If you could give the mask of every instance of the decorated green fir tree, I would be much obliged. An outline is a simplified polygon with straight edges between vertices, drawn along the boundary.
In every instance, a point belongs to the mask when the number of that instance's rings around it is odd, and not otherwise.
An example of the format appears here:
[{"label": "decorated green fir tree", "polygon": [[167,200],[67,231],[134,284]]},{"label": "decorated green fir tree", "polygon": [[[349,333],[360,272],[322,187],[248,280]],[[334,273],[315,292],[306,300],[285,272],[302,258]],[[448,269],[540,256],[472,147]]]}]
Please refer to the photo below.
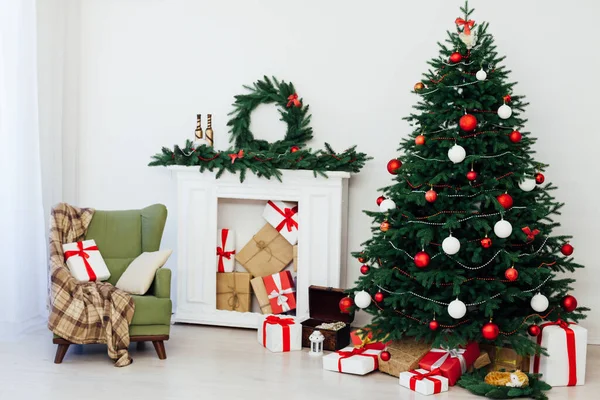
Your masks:
[{"label": "decorated green fir tree", "polygon": [[402,155],[388,164],[388,171],[396,176],[393,185],[383,189],[379,212],[366,212],[374,219],[373,235],[354,256],[363,264],[357,286],[349,291],[356,305],[375,315],[370,326],[379,338],[413,336],[433,341],[434,345],[453,348],[470,341],[511,345],[519,354],[534,354],[537,345],[528,336],[539,334],[538,324],[543,320],[567,319],[576,321],[584,317],[585,308],[578,308],[575,298],[569,295],[573,279],[558,276],[558,272],[571,272],[580,267],[570,256],[573,251],[567,236],[556,236],[551,233],[559,224],[552,219],[563,206],[552,195],[553,185],[545,182],[543,172],[546,165],[534,159],[532,147],[536,140],[526,129],[524,96],[518,94],[488,29],[488,23],[477,24],[470,19],[472,12],[466,4],[461,10],[465,16],[456,20],[456,28],[440,46],[439,55],[429,61],[430,68],[414,89],[419,98],[412,114],[406,118],[414,130],[401,144]]}]

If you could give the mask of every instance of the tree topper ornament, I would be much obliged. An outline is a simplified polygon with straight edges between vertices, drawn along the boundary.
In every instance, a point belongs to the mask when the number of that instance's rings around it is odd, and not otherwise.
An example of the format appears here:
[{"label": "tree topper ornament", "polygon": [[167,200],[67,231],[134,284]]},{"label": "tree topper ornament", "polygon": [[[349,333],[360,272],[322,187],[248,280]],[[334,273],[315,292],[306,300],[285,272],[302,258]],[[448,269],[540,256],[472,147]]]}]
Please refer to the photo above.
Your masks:
[{"label": "tree topper ornament", "polygon": [[456,18],[455,22],[458,26],[463,25],[464,27],[463,31],[458,34],[460,40],[465,44],[466,48],[470,50],[476,45],[477,41],[477,36],[476,32],[472,32],[471,30],[476,22],[472,20],[465,20],[461,18]]}]

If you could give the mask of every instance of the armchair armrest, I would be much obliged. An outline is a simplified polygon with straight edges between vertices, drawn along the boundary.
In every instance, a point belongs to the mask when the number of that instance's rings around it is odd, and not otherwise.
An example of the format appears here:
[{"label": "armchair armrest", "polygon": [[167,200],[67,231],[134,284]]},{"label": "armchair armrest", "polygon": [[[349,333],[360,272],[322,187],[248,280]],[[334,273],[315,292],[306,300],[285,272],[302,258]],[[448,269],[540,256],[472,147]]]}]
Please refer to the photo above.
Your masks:
[{"label": "armchair armrest", "polygon": [[156,272],[152,290],[152,294],[158,298],[170,298],[171,286],[171,270],[167,268],[159,268]]}]

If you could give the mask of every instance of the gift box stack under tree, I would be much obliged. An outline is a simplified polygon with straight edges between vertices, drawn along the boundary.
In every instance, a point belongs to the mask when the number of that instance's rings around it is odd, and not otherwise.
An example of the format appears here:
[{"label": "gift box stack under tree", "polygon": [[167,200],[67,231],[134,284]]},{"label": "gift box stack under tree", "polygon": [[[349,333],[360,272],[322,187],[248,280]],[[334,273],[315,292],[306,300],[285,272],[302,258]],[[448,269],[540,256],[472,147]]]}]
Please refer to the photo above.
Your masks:
[{"label": "gift box stack under tree", "polygon": [[418,369],[420,360],[431,350],[431,344],[426,342],[415,340],[417,339],[407,337],[400,340],[396,340],[388,343],[386,349],[390,353],[391,357],[387,362],[380,359],[379,366],[380,371],[393,376],[399,377],[401,373]]}]

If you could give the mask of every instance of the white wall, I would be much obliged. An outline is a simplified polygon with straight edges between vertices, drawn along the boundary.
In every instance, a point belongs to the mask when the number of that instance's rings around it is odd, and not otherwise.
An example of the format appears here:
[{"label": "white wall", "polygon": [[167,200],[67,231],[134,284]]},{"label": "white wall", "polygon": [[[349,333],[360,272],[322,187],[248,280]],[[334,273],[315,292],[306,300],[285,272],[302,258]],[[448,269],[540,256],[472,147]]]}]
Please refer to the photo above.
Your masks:
[{"label": "white wall", "polygon": [[[146,167],[149,157],[163,146],[182,142],[193,135],[196,113],[213,113],[217,148],[225,149],[229,141],[225,126],[233,97],[241,88],[266,74],[293,81],[313,112],[314,147],[319,149],[326,140],[339,150],[356,143],[360,150],[375,156],[362,173],[351,180],[350,197],[349,249],[358,249],[360,243],[370,237],[370,221],[360,210],[374,208],[378,188],[391,183],[384,164],[395,155],[398,142],[410,131],[401,117],[407,115],[418,98],[409,92],[427,67],[426,61],[437,54],[436,41],[445,39],[445,31],[453,28],[462,1],[320,1],[284,2],[280,1],[84,0],[81,5],[80,59],[71,62],[80,65],[79,78],[79,167],[77,181],[63,183],[77,188],[79,204],[101,208],[127,208],[162,202],[174,211],[174,183],[165,169]],[[536,147],[538,159],[551,164],[546,177],[559,186],[557,197],[565,203],[560,232],[575,234],[576,259],[589,267],[577,273],[576,295],[581,303],[592,306],[599,275],[596,266],[597,226],[600,222],[596,158],[600,142],[596,129],[599,57],[596,47],[600,34],[595,16],[600,12],[600,5],[592,1],[496,1],[471,1],[476,8],[475,21],[489,20],[500,54],[505,54],[519,93],[529,96],[528,128],[540,138]],[[266,107],[253,114],[253,129],[271,140],[283,131],[274,109]],[[586,324],[594,341],[600,342],[600,310],[596,306]],[[163,244],[174,249],[176,238],[175,219],[170,215]],[[358,263],[351,259],[348,266],[348,286],[358,277]]]}]

